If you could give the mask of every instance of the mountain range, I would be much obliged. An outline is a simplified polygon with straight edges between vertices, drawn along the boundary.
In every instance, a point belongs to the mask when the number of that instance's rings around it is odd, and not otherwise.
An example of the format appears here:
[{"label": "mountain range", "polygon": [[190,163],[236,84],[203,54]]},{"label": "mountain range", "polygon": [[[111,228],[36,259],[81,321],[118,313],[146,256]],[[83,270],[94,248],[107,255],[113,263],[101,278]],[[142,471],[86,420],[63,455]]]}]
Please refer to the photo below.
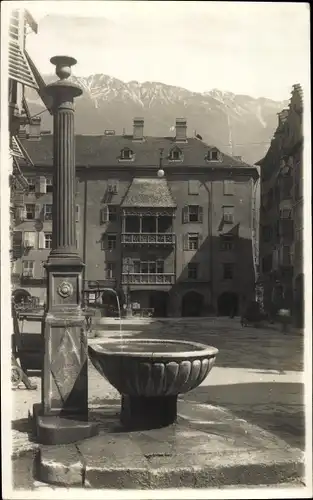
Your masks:
[{"label": "mountain range", "polygon": [[[190,91],[186,89],[157,82],[148,82],[140,83],[136,81],[124,82],[113,77],[102,74],[96,74],[86,77],[70,77],[83,88],[83,95],[76,99],[75,134],[103,134],[106,129],[115,130],[117,135],[132,133],[133,117],[144,117],[144,135],[169,136],[174,135],[175,118],[182,117],[187,118],[188,136],[201,135],[204,141],[219,148],[223,152],[242,157],[245,162],[254,163],[263,157],[268,149],[278,121],[277,114],[289,104],[285,101],[275,101],[265,98],[254,98],[247,95],[240,95],[216,89],[202,93]],[[34,90],[28,90],[26,96],[32,116],[44,110],[41,100]],[[43,130],[52,130],[52,117],[47,111],[41,114]],[[45,76],[45,80],[48,84],[56,79],[52,76]]]}]

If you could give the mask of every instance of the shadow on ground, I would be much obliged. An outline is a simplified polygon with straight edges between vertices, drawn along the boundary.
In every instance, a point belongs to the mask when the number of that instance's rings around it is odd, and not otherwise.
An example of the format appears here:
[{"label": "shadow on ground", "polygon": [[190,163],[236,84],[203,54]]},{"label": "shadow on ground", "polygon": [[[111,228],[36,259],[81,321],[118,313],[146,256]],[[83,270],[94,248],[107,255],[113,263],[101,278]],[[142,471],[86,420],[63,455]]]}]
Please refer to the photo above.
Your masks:
[{"label": "shadow on ground", "polygon": [[283,439],[291,446],[303,449],[305,445],[304,389],[304,385],[299,383],[284,383],[274,382],[272,383],[249,383],[209,386],[202,386],[180,397],[187,401],[203,404],[217,405],[228,409],[235,415],[257,425],[262,428],[271,432]]}]

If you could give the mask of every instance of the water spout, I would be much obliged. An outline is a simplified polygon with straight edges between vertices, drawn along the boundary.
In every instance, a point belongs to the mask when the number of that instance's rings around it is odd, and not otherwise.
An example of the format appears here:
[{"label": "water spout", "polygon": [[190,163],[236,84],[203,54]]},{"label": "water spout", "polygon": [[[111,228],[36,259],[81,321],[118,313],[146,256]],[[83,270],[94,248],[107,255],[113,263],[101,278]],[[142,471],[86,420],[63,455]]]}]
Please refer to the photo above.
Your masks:
[{"label": "water spout", "polygon": [[103,288],[102,291],[105,292],[113,293],[115,296],[118,309],[119,319],[119,329],[121,340],[122,338],[122,321],[121,314],[120,301],[117,292],[112,288]]}]

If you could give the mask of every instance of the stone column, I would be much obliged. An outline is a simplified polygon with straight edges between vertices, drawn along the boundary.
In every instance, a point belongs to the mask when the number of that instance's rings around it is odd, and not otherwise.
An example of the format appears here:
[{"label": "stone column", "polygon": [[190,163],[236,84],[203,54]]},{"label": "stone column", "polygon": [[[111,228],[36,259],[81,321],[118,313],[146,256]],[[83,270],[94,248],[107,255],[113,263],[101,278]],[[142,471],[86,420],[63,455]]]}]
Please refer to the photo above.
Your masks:
[{"label": "stone column", "polygon": [[48,278],[47,291],[47,307],[41,328],[44,338],[44,366],[42,380],[42,398],[41,405],[34,405],[34,412],[38,441],[44,444],[65,444],[89,437],[97,433],[97,427],[88,421],[88,407],[87,338],[85,320],[81,306],[82,294],[82,272],[84,265],[79,256],[76,248],[75,175],[74,98],[82,94],[81,88],[67,79],[71,73],[71,66],[76,64],[76,59],[64,56],[56,56],[51,59],[52,64],[56,64],[56,73],[60,80],[47,86],[46,91],[53,99],[54,130],[53,141],[53,199],[52,250],[45,266]]}]

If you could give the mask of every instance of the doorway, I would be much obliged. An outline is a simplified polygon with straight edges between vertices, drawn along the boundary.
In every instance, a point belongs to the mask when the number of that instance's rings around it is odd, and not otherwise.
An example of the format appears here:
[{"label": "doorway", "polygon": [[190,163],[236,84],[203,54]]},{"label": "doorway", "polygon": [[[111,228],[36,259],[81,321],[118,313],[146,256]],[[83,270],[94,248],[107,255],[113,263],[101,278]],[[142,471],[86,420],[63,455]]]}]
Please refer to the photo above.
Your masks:
[{"label": "doorway", "polygon": [[185,317],[200,317],[203,310],[204,299],[204,296],[198,292],[192,291],[186,293],[183,297],[182,302],[182,316]]},{"label": "doorway", "polygon": [[149,307],[154,310],[153,315],[155,317],[167,317],[168,294],[167,292],[161,291],[155,291],[150,294],[149,303]]},{"label": "doorway", "polygon": [[232,292],[223,292],[218,298],[218,315],[221,316],[226,316],[233,317],[237,315],[238,311],[238,296],[236,293]]}]

